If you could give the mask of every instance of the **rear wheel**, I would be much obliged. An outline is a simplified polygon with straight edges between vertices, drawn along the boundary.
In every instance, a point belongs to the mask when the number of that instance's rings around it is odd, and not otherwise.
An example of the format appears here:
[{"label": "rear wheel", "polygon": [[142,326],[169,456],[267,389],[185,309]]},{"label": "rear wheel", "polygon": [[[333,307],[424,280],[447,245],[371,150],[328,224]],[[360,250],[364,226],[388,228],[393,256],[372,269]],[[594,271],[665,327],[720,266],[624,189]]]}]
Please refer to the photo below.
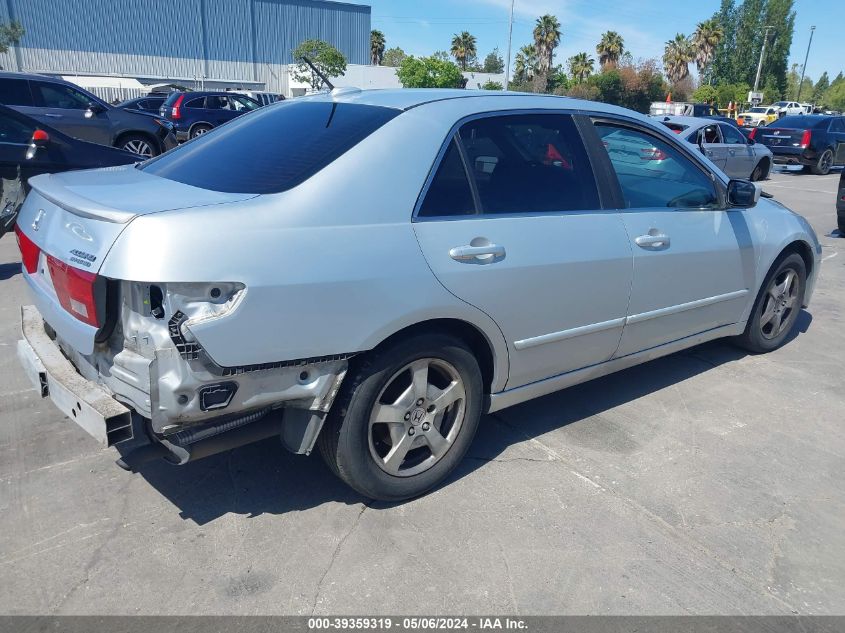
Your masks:
[{"label": "rear wheel", "polygon": [[838,227],[840,234],[840,236],[845,237],[845,217],[838,217],[837,221]]},{"label": "rear wheel", "polygon": [[831,149],[826,149],[819,157],[816,163],[810,167],[811,172],[816,175],[827,175],[833,165],[833,153]]},{"label": "rear wheel", "polygon": [[768,176],[770,168],[770,165],[768,160],[764,158],[756,165],[755,169],[751,172],[750,180],[754,181],[758,181],[765,180]]},{"label": "rear wheel", "polygon": [[194,138],[198,136],[202,135],[210,131],[213,128],[209,125],[203,124],[199,124],[194,126],[191,130],[190,134],[190,138]]},{"label": "rear wheel", "polygon": [[150,158],[159,155],[158,147],[146,136],[139,134],[130,134],[120,138],[116,146],[120,148],[135,154],[143,158]]},{"label": "rear wheel", "polygon": [[482,377],[475,357],[460,340],[444,335],[423,333],[369,354],[347,378],[318,441],[321,454],[331,469],[352,488],[370,498],[388,501],[402,500],[420,495],[444,480],[460,461],[471,443],[480,419],[482,404]]},{"label": "rear wheel", "polygon": [[800,255],[791,252],[774,265],[763,284],[754,305],[744,333],[737,340],[737,344],[754,353],[762,353],[774,350],[782,345],[794,326],[801,308],[806,280],[806,267]]}]

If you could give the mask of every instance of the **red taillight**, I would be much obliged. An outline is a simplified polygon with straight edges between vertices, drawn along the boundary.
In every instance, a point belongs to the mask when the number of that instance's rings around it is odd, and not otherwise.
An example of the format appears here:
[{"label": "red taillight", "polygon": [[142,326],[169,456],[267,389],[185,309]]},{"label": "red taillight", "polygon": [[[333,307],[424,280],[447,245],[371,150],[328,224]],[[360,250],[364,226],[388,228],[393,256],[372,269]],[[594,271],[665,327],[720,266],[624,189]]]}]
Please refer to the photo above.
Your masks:
[{"label": "red taillight", "polygon": [[48,266],[54,289],[58,299],[64,309],[72,314],[78,319],[95,327],[99,327],[95,295],[96,274],[81,270],[68,265],[49,255],[47,257]]},{"label": "red taillight", "polygon": [[37,268],[40,251],[39,247],[32,242],[23,232],[16,223],[15,231],[18,244],[22,259],[22,263],[27,273],[31,274],[35,272]]},{"label": "red taillight", "polygon": [[809,146],[811,141],[811,130],[804,130],[800,143],[800,147],[805,148]]},{"label": "red taillight", "polygon": [[643,148],[641,151],[641,160],[651,160],[660,161],[665,159],[669,156],[659,148],[651,147],[653,148]]},{"label": "red taillight", "polygon": [[49,141],[49,135],[45,131],[40,129],[36,129],[33,133],[32,138],[32,142],[45,142]]},{"label": "red taillight", "polygon": [[751,139],[755,139],[758,128],[756,127],[754,127],[751,131],[749,135],[750,140]]},{"label": "red taillight", "polygon": [[178,96],[172,107],[171,112],[171,117],[174,119],[181,119],[181,114],[180,109],[185,95],[183,94]]}]

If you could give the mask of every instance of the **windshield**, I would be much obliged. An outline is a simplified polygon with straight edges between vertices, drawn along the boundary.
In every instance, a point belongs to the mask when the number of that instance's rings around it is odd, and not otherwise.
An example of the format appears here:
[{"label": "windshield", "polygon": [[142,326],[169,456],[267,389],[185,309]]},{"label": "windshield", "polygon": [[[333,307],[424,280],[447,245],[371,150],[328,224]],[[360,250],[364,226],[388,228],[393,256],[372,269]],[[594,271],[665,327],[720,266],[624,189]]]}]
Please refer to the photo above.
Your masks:
[{"label": "windshield", "polygon": [[781,107],[786,106],[788,102],[782,101],[778,102],[777,102],[773,105]]},{"label": "windshield", "polygon": [[207,134],[199,136],[180,147],[144,164],[139,168],[158,176],[200,188],[221,192],[262,194],[282,192],[299,185],[399,114],[399,110],[377,106],[304,100],[282,102],[262,108],[233,120]]},{"label": "windshield", "polygon": [[756,107],[749,109],[749,112],[754,113],[766,113],[766,108]]},{"label": "windshield", "polygon": [[770,125],[773,127],[799,129],[815,128],[821,126],[826,125],[830,119],[826,117],[807,115],[795,115],[793,116],[787,116],[780,119],[775,123]]}]

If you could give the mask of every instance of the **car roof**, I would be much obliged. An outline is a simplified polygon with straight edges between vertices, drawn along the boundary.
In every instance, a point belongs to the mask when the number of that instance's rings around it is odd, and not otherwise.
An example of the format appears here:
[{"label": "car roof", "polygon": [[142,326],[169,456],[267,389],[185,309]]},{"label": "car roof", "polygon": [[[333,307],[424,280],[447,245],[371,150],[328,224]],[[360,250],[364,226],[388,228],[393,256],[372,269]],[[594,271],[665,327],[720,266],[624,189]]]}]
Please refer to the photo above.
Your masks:
[{"label": "car roof", "polygon": [[680,116],[673,116],[667,115],[665,116],[653,117],[653,120],[663,123],[672,123],[682,125],[686,125],[688,129],[693,130],[720,122],[718,119],[698,117]]}]

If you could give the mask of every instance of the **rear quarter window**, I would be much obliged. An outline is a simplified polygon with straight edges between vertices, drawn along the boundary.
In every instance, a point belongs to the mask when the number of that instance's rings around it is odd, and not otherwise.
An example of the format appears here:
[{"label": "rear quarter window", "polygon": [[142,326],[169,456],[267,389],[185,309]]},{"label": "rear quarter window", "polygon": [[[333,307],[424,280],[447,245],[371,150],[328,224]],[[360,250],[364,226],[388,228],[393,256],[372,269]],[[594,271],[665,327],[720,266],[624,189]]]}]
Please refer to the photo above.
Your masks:
[{"label": "rear quarter window", "polygon": [[140,168],[154,175],[209,190],[231,193],[269,194],[285,191],[302,183],[399,114],[396,109],[356,104],[302,100],[280,103],[260,109],[232,121],[208,134],[199,136],[175,150],[144,163]]}]

